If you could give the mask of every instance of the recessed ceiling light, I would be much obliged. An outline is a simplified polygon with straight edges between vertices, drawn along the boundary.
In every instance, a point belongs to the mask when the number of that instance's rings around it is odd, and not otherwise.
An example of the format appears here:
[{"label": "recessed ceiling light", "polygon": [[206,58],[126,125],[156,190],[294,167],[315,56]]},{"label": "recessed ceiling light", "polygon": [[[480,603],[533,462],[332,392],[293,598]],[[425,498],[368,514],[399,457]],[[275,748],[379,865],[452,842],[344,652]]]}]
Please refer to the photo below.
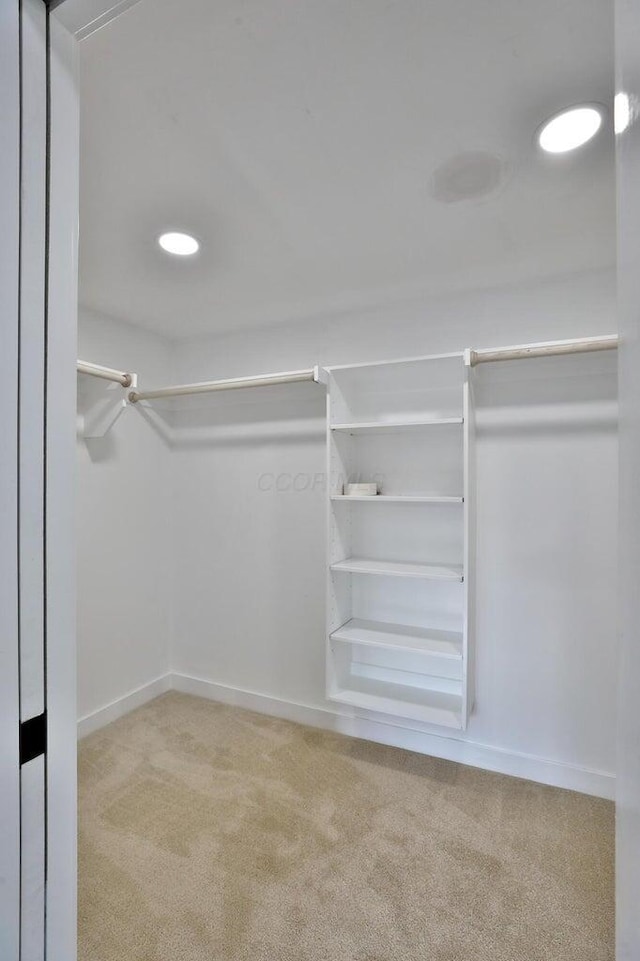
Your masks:
[{"label": "recessed ceiling light", "polygon": [[538,143],[543,150],[550,153],[564,153],[580,147],[591,139],[598,131],[602,124],[602,109],[595,105],[581,105],[564,110],[547,121],[540,129],[538,135]]},{"label": "recessed ceiling light", "polygon": [[158,242],[162,249],[171,254],[181,256],[189,256],[195,254],[198,250],[200,245],[197,239],[191,235],[181,232],[167,232],[162,234],[158,238]]}]

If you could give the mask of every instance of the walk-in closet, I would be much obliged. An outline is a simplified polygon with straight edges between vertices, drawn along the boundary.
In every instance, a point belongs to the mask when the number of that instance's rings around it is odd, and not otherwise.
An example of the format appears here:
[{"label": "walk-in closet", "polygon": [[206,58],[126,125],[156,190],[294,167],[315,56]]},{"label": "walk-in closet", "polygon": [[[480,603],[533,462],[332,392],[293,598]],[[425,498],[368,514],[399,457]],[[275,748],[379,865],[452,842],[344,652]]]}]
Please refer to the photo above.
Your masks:
[{"label": "walk-in closet", "polygon": [[361,0],[138,0],[80,41],[80,219],[77,455],[78,961],[614,961],[614,836],[618,655],[618,332],[616,294],[613,2]]}]

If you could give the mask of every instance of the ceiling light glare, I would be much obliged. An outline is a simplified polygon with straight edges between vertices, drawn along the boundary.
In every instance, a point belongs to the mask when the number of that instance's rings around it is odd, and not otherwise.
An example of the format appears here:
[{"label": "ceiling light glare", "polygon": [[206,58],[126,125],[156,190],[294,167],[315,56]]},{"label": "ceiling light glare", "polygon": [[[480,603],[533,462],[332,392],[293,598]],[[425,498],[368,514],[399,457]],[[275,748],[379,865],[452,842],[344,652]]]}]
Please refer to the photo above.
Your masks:
[{"label": "ceiling light glare", "polygon": [[196,253],[199,249],[200,245],[196,238],[191,235],[181,232],[167,232],[162,234],[158,238],[158,243],[162,249],[171,254],[179,256],[190,256]]},{"label": "ceiling light glare", "polygon": [[616,94],[614,100],[614,131],[616,135],[622,134],[628,127],[631,121],[631,104],[629,95],[625,92],[620,91]]},{"label": "ceiling light glare", "polygon": [[593,138],[602,125],[602,112],[597,106],[580,106],[567,109],[556,115],[546,122],[539,131],[538,138],[539,145],[544,151],[555,154],[571,151],[583,145]]}]

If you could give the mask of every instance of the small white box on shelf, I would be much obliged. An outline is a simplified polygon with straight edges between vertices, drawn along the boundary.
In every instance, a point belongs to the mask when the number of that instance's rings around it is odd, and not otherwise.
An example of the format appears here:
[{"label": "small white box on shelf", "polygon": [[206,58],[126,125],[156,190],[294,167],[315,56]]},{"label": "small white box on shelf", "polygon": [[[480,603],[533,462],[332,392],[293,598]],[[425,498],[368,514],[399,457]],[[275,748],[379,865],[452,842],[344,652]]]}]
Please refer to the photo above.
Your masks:
[{"label": "small white box on shelf", "polygon": [[378,483],[348,483],[344,485],[344,494],[347,496],[355,496],[359,497],[364,496],[376,496],[378,493]]}]

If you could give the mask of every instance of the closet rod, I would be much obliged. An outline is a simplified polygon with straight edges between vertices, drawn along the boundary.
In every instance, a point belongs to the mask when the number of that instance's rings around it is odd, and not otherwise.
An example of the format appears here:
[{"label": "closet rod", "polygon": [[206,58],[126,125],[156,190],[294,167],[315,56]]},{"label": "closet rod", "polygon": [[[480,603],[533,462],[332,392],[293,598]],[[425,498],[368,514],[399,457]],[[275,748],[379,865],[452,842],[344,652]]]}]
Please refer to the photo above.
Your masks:
[{"label": "closet rod", "polygon": [[77,372],[118,383],[124,387],[130,387],[133,382],[133,374],[79,360],[77,362]]},{"label": "closet rod", "polygon": [[472,350],[469,353],[469,366],[475,366],[482,363],[573,354],[616,349],[618,345],[618,335],[607,335],[607,336],[523,345],[504,348]]},{"label": "closet rod", "polygon": [[243,388],[267,386],[310,381],[324,382],[318,367],[309,369],[265,375],[180,385],[150,390],[139,391],[135,390],[129,393],[129,399],[132,404],[142,400],[188,395]]}]

